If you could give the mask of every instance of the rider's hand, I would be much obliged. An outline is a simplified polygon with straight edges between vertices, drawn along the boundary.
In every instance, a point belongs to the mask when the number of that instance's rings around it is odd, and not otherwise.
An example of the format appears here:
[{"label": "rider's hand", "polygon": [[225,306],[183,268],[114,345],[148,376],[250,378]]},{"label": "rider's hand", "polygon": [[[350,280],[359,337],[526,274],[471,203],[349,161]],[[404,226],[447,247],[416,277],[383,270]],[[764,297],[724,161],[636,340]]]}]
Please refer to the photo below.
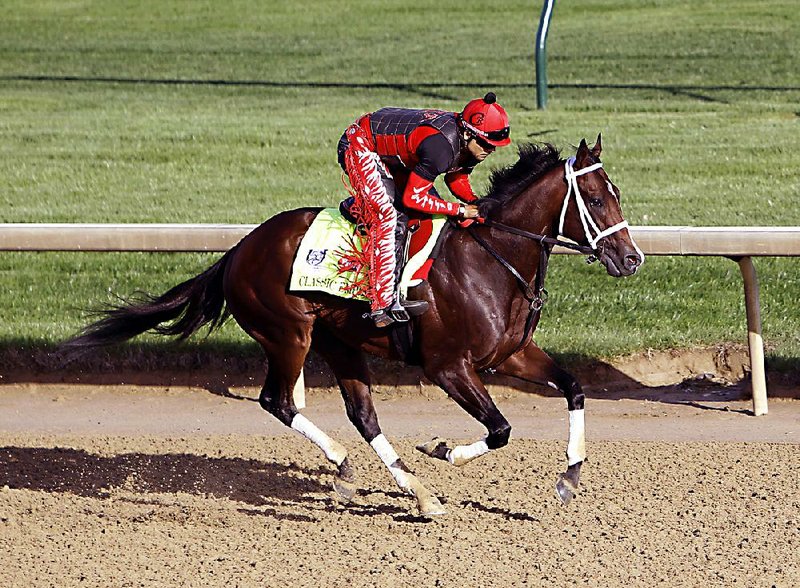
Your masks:
[{"label": "rider's hand", "polygon": [[477,206],[470,204],[462,205],[463,212],[459,216],[460,218],[465,219],[475,219],[479,217],[479,210]]},{"label": "rider's hand", "polygon": [[459,219],[458,226],[462,228],[467,228],[476,222],[483,223],[484,219],[480,216],[478,207],[474,205],[461,205],[461,212],[458,216]]},{"label": "rider's hand", "polygon": [[458,218],[459,218],[458,226],[462,228],[466,228],[477,222],[482,223],[483,219],[480,217],[478,208],[476,205],[466,204],[462,204],[459,208]]}]

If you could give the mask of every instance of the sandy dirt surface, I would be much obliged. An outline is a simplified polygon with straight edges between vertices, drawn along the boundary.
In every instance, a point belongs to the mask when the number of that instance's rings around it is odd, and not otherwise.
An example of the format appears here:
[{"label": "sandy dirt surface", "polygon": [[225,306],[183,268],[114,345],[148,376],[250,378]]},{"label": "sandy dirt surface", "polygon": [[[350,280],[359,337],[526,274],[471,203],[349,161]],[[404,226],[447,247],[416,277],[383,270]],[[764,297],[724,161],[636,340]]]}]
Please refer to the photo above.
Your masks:
[{"label": "sandy dirt surface", "polygon": [[565,508],[555,497],[552,484],[563,467],[567,424],[563,398],[494,389],[495,400],[514,427],[510,445],[458,469],[414,451],[415,444],[437,435],[462,442],[478,439],[485,432],[441,393],[421,387],[418,394],[376,393],[376,406],[385,432],[409,467],[443,500],[449,514],[430,520],[416,516],[414,499],[400,494],[388,472],[347,421],[337,394],[310,390],[305,415],[347,446],[358,473],[359,492],[353,504],[339,504],[330,491],[334,470],[313,445],[278,424],[258,407],[255,388],[211,389],[185,387],[10,384],[0,386],[0,587],[276,586],[419,587],[562,586],[800,586],[800,400],[771,398],[769,416],[754,418],[740,389],[703,385],[629,393],[611,400],[587,400],[588,453],[579,497]]}]

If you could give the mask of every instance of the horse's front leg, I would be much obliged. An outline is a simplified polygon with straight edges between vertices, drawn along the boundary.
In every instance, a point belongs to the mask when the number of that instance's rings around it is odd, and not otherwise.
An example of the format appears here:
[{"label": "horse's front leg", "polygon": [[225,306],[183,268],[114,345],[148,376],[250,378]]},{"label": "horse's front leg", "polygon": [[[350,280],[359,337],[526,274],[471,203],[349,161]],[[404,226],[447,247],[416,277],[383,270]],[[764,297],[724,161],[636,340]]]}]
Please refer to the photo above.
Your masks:
[{"label": "horse's front leg", "polygon": [[565,396],[569,413],[569,436],[567,448],[568,467],[564,473],[560,474],[556,483],[556,492],[563,503],[568,504],[574,497],[578,489],[581,466],[586,458],[585,438],[584,405],[585,397],[580,385],[573,376],[558,366],[550,357],[531,341],[523,348],[495,368],[498,373],[549,386],[561,391]]},{"label": "horse's front leg", "polygon": [[429,367],[425,366],[425,376],[438,385],[468,413],[486,427],[488,433],[486,437],[468,445],[457,445],[451,448],[444,440],[434,439],[416,448],[429,456],[447,461],[456,466],[463,465],[491,450],[501,448],[507,444],[510,436],[511,426],[495,405],[488,392],[473,368],[464,361],[457,365]]}]

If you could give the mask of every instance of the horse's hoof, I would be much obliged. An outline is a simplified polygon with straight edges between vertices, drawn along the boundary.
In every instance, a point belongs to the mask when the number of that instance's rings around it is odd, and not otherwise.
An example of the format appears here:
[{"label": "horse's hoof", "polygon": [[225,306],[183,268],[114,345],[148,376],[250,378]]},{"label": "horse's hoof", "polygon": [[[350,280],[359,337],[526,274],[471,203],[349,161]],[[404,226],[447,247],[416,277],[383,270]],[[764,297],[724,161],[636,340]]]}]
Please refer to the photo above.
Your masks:
[{"label": "horse's hoof", "polygon": [[416,446],[417,450],[431,457],[444,460],[447,460],[447,454],[449,449],[445,440],[439,438],[435,438],[427,442]]},{"label": "horse's hoof", "polygon": [[425,500],[419,502],[419,512],[420,516],[427,517],[439,516],[447,514],[445,508],[437,498],[432,495]]},{"label": "horse's hoof", "polygon": [[563,474],[560,474],[555,486],[555,491],[556,495],[561,501],[563,505],[567,505],[575,498],[577,490],[570,481],[565,478]]},{"label": "horse's hoof", "polygon": [[357,493],[357,487],[355,483],[347,481],[337,477],[333,482],[333,488],[338,498],[345,502],[351,502],[355,497]]}]

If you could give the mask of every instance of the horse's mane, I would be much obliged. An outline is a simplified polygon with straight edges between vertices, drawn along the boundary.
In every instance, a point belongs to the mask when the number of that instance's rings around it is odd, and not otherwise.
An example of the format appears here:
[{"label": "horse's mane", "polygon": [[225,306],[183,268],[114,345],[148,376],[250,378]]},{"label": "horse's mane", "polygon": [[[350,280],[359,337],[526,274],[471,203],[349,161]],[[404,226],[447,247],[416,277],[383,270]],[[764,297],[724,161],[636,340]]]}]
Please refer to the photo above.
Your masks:
[{"label": "horse's mane", "polygon": [[501,204],[514,197],[544,173],[548,171],[560,162],[560,151],[552,145],[547,143],[538,145],[530,143],[526,143],[519,146],[518,150],[519,160],[510,166],[493,171],[490,177],[490,187],[484,199],[494,201]]}]

